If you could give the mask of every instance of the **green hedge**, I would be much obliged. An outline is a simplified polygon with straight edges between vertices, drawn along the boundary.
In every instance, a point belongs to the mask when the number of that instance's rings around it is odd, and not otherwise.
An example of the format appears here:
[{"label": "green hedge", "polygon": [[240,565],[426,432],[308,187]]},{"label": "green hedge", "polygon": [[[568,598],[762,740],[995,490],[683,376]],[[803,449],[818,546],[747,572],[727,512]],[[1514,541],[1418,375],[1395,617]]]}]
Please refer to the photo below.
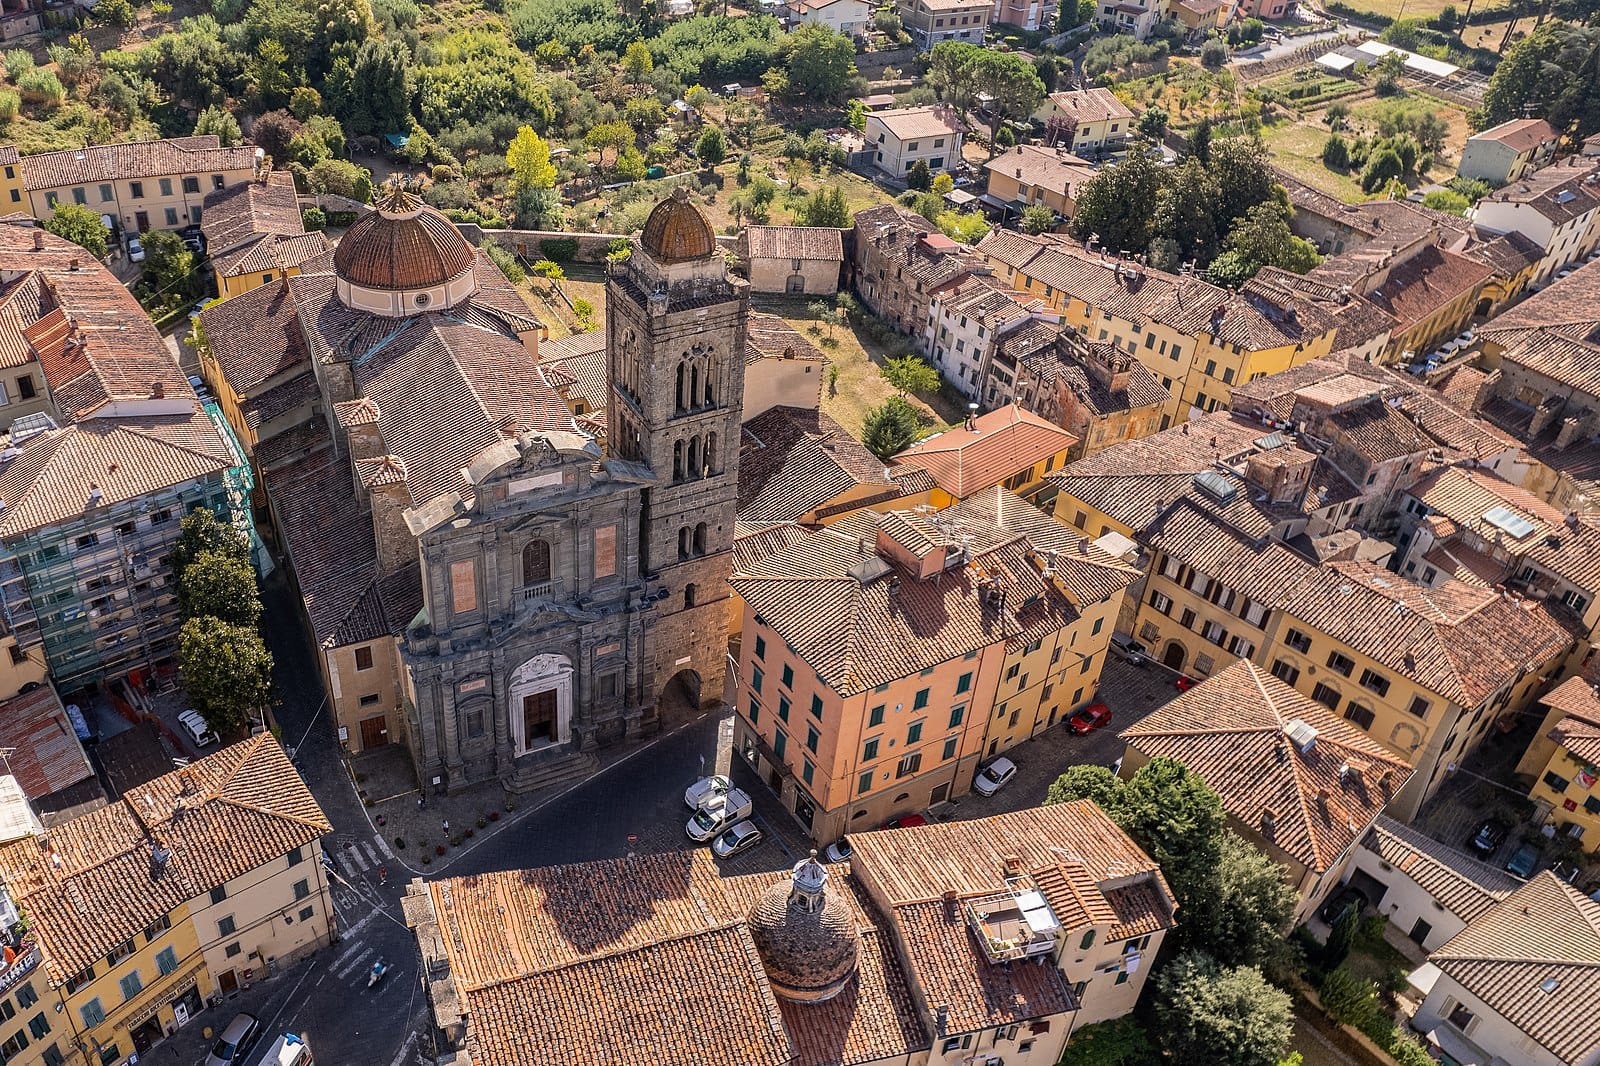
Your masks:
[{"label": "green hedge", "polygon": [[540,240],[540,247],[541,253],[544,258],[556,263],[569,262],[575,260],[579,247],[579,241],[575,238],[548,238]]}]

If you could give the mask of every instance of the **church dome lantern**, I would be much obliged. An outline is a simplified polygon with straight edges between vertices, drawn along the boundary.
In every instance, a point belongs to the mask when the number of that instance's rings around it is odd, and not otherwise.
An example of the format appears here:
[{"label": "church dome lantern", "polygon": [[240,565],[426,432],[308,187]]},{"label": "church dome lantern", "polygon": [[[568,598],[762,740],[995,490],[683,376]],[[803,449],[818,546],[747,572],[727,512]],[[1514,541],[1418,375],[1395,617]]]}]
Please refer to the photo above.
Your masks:
[{"label": "church dome lantern", "polygon": [[773,990],[779,997],[798,1002],[821,1002],[832,998],[844,989],[856,971],[860,949],[860,934],[849,906],[828,888],[829,874],[813,853],[794,867],[791,874],[774,883],[753,907],[747,923]]},{"label": "church dome lantern", "polygon": [[348,307],[390,317],[401,317],[451,307],[470,297],[477,290],[473,269],[476,251],[450,220],[397,183],[387,190],[373,211],[360,218],[339,241],[333,260],[339,299]]}]

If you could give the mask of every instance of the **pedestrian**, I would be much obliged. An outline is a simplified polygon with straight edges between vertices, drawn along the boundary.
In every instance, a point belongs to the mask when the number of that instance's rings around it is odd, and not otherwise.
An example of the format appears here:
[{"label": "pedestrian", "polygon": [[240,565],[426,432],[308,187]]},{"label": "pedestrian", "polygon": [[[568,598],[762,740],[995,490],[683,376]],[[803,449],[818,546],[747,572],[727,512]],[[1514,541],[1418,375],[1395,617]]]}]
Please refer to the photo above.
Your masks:
[{"label": "pedestrian", "polygon": [[443,821],[443,832],[446,837],[448,837],[450,833],[450,823],[447,817]]},{"label": "pedestrian", "polygon": [[426,805],[426,794],[419,792],[419,797],[417,802],[419,811],[425,809]]},{"label": "pedestrian", "polygon": [[378,871],[380,876],[380,884],[387,884],[387,871],[386,867],[380,866]]}]

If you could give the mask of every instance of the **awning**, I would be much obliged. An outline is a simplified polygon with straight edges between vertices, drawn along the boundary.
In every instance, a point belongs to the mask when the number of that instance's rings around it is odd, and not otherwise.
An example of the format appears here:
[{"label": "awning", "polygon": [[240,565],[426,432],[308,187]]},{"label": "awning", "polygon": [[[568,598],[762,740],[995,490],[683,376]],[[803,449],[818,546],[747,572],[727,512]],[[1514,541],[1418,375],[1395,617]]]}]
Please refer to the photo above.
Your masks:
[{"label": "awning", "polygon": [[1422,993],[1424,997],[1430,994],[1441,973],[1438,967],[1430,962],[1424,964],[1408,975],[1407,980],[1408,984]]},{"label": "awning", "polygon": [[1336,72],[1344,72],[1355,66],[1355,61],[1351,58],[1335,52],[1330,52],[1320,57],[1315,61],[1318,65]]},{"label": "awning", "polygon": [[405,148],[409,143],[410,138],[409,134],[391,133],[383,134],[383,139],[390,147],[398,149]]}]

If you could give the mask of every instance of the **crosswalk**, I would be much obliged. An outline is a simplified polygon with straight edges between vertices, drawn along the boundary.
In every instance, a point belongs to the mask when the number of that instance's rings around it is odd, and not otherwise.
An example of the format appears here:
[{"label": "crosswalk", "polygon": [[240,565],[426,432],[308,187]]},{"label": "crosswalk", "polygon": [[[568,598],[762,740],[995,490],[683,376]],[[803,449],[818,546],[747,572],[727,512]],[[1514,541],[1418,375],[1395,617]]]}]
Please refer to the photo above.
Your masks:
[{"label": "crosswalk", "polygon": [[380,840],[344,840],[331,856],[344,872],[364,874],[375,871],[380,867],[385,866],[392,856],[384,842]]}]

